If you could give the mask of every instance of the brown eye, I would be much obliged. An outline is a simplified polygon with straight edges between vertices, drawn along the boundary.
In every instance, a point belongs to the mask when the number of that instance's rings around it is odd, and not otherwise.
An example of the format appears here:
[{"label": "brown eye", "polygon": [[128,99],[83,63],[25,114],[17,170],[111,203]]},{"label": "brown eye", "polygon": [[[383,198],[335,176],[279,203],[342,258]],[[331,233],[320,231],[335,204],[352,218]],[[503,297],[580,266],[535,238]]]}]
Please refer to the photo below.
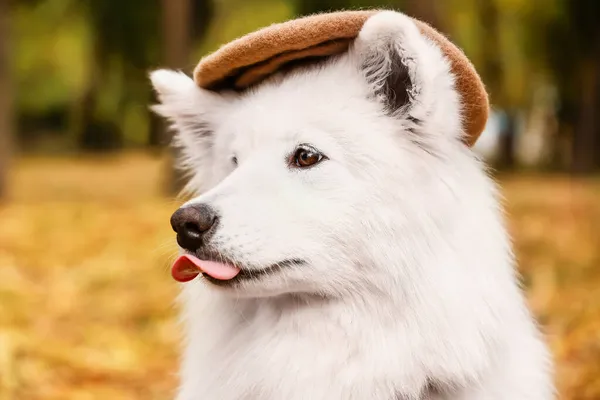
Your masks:
[{"label": "brown eye", "polygon": [[318,163],[324,159],[324,156],[315,149],[308,146],[300,146],[296,151],[293,159],[293,163],[296,167],[303,168],[309,167],[314,165]]}]

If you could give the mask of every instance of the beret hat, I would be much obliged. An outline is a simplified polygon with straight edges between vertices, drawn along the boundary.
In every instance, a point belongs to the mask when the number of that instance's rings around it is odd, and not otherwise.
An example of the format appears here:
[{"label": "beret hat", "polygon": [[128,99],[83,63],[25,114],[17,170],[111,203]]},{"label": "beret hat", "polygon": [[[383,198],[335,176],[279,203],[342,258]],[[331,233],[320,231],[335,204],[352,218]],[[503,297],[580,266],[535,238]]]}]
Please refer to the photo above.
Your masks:
[{"label": "beret hat", "polygon": [[[309,58],[325,57],[345,52],[356,37],[367,20],[380,11],[375,10],[345,11],[313,15],[269,26],[232,41],[201,60],[194,70],[194,80],[198,86],[211,90],[230,89],[241,90],[259,82],[289,63]],[[450,63],[451,71],[455,77],[455,86],[461,97],[463,127],[467,144],[473,145],[485,127],[489,110],[488,96],[485,87],[475,69],[463,52],[439,32],[424,22],[412,19],[422,34],[438,46]]]}]

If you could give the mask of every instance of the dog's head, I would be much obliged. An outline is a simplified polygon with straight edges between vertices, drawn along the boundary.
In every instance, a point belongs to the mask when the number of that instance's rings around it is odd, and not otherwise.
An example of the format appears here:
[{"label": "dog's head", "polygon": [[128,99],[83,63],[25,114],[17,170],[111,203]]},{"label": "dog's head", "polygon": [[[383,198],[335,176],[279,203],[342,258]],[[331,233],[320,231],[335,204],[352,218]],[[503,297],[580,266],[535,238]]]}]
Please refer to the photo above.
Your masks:
[{"label": "dog's head", "polygon": [[450,227],[464,217],[469,206],[463,203],[472,191],[468,188],[481,169],[462,139],[460,100],[449,64],[438,47],[422,35],[412,20],[402,14],[382,12],[367,21],[348,52],[323,62],[283,72],[244,92],[214,92],[201,89],[186,75],[161,69],[150,76],[161,101],[154,109],[172,122],[176,131],[175,144],[181,148],[181,164],[190,174],[188,189],[196,195],[174,215],[172,221],[182,248],[207,264],[206,276],[211,285],[238,295],[267,296],[288,293],[310,293],[328,296],[384,288],[389,282],[403,281],[422,260],[451,233]]}]

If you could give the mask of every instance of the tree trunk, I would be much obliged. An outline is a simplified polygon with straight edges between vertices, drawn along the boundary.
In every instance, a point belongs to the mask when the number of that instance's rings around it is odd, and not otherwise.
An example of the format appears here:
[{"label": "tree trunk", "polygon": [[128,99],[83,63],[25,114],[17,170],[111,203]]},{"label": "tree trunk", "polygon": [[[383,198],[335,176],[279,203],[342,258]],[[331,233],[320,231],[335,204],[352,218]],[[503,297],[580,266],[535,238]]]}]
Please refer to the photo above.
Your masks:
[{"label": "tree trunk", "polygon": [[440,7],[443,7],[442,2],[435,0],[407,0],[403,11],[409,15],[425,22],[429,24],[438,30],[443,33],[447,33],[446,27],[440,17],[443,13]]},{"label": "tree trunk", "polygon": [[0,199],[6,197],[7,188],[8,172],[11,158],[12,148],[13,121],[12,104],[12,97],[9,54],[10,54],[9,44],[10,40],[9,23],[9,0],[0,0]]},{"label": "tree trunk", "polygon": [[516,127],[516,114],[510,110],[507,110],[505,116],[506,120],[504,125],[504,129],[500,136],[498,159],[498,168],[507,169],[507,170],[512,169],[515,165],[515,149]]},{"label": "tree trunk", "polygon": [[[148,146],[154,150],[159,150],[169,143],[165,143],[165,128],[161,120],[155,112],[149,110],[148,117],[149,122],[148,135]],[[150,92],[149,101],[150,104],[156,104],[158,101],[156,94],[152,91]]]},{"label": "tree trunk", "polygon": [[162,0],[164,44],[164,55],[167,66],[171,68],[184,68],[187,66],[190,50],[191,29],[190,18],[192,10],[190,0]]},{"label": "tree trunk", "polygon": [[[188,58],[190,54],[191,36],[192,32],[191,25],[191,17],[192,7],[191,0],[162,0],[162,23],[164,60],[167,67],[174,69],[185,69],[188,65]],[[164,188],[167,194],[172,195],[180,191],[184,184],[184,180],[181,173],[174,167],[174,161],[177,157],[176,151],[171,149],[167,167],[167,173],[165,179]],[[170,136],[164,122],[160,130],[162,132],[160,142],[167,143],[170,141]]]},{"label": "tree trunk", "polygon": [[106,73],[108,66],[109,51],[106,50],[104,42],[98,32],[94,32],[92,68],[87,81],[87,86],[80,104],[79,115],[79,147],[85,151],[104,152],[113,151],[122,148],[123,144],[123,133],[121,127],[116,123],[99,114],[98,109],[99,97],[106,80]]},{"label": "tree trunk", "polygon": [[600,122],[598,119],[598,113],[600,109],[600,73],[599,68],[600,60],[585,66],[582,75],[581,95],[579,107],[579,115],[574,133],[572,152],[572,164],[573,172],[580,174],[584,174],[594,172],[600,165],[600,161],[598,158],[598,147],[600,147]]}]

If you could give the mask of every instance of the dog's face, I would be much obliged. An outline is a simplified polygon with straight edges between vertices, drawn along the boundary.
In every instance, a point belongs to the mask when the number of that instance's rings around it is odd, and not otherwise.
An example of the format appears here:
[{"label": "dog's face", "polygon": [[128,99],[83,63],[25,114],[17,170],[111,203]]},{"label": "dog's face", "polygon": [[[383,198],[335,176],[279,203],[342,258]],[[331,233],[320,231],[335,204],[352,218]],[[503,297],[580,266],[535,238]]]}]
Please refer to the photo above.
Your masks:
[{"label": "dog's face", "polygon": [[413,22],[399,14],[381,13],[368,21],[348,53],[311,67],[305,67],[277,76],[243,93],[215,93],[200,89],[184,74],[161,70],[150,76],[162,102],[155,110],[171,120],[177,132],[175,142],[182,150],[182,164],[190,173],[189,189],[196,196],[182,208],[197,207],[180,218],[204,218],[209,223],[199,242],[178,241],[198,258],[238,265],[242,272],[229,280],[207,279],[212,286],[238,295],[269,296],[290,292],[338,296],[355,291],[382,288],[387,281],[402,280],[409,272],[396,266],[415,262],[420,250],[413,248],[426,245],[450,218],[448,208],[454,205],[454,191],[459,184],[448,171],[465,162],[471,162],[461,138],[459,101],[447,63],[438,48],[421,36]]}]

